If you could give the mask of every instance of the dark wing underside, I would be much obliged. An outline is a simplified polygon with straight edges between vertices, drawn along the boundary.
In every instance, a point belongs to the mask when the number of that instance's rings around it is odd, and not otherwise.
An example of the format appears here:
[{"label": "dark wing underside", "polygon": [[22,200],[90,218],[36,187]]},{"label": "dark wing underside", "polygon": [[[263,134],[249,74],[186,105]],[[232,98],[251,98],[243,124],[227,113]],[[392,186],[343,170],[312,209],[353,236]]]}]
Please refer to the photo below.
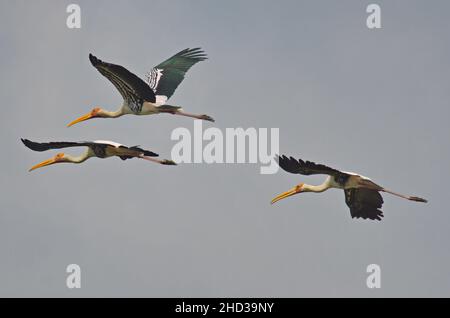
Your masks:
[{"label": "dark wing underside", "polygon": [[92,142],[90,147],[98,157],[103,158],[107,155],[108,148],[112,153],[112,154],[119,157],[123,160],[130,159],[143,156],[154,157],[158,157],[159,155],[151,151],[142,149],[138,146],[129,147],[122,145],[117,146],[107,143],[96,142]]},{"label": "dark wing underside", "polygon": [[206,54],[199,48],[189,49],[189,48],[179,52],[165,61],[154,67],[146,76],[148,85],[152,88],[156,95],[162,95],[167,97],[167,99],[171,97],[176,89],[183,80],[187,71],[196,63],[207,59]]},{"label": "dark wing underside", "polygon": [[97,58],[91,54],[89,54],[89,58],[93,66],[113,84],[133,111],[138,112],[141,110],[141,105],[143,101],[146,101],[154,103],[156,99],[154,92],[145,82],[122,66],[104,62]]},{"label": "dark wing underside", "polygon": [[148,150],[143,149],[138,146],[134,146],[132,147],[128,147],[128,149],[140,152],[145,156],[153,157],[157,157],[159,156],[158,154]]},{"label": "dark wing underside", "polygon": [[31,141],[26,139],[22,139],[22,142],[29,148],[35,151],[44,151],[52,149],[57,149],[73,147],[88,147],[94,152],[97,157],[102,158],[106,157],[106,148],[111,145],[105,143],[91,142],[50,142],[40,143]]},{"label": "dark wing underside", "polygon": [[374,220],[379,220],[383,217],[383,213],[380,209],[384,201],[381,195],[378,191],[364,188],[353,188],[345,190],[345,200],[347,205],[350,209],[351,214],[352,218],[360,218]]},{"label": "dark wing underside", "polygon": [[21,139],[25,146],[32,150],[41,152],[52,149],[57,149],[73,147],[78,147],[85,146],[90,148],[94,152],[97,157],[102,158],[106,157],[107,153],[106,152],[108,147],[114,149],[121,149],[115,151],[120,158],[124,160],[134,158],[140,155],[152,157],[160,156],[158,154],[148,150],[143,149],[138,146],[129,147],[122,145],[116,147],[108,143],[96,142],[54,142],[40,143],[31,141],[27,139]]},{"label": "dark wing underside", "polygon": [[301,159],[296,159],[292,157],[288,158],[289,157],[283,155],[278,157],[278,162],[280,167],[284,170],[290,173],[306,175],[323,174],[332,175],[330,176],[349,175],[340,171],[321,164],[317,164],[313,162],[309,161],[304,161]]},{"label": "dark wing underside", "polygon": [[91,143],[87,142],[54,142],[40,143],[31,141],[27,139],[21,139],[25,146],[32,150],[41,152],[44,151],[52,149],[57,149],[73,147],[90,146]]}]

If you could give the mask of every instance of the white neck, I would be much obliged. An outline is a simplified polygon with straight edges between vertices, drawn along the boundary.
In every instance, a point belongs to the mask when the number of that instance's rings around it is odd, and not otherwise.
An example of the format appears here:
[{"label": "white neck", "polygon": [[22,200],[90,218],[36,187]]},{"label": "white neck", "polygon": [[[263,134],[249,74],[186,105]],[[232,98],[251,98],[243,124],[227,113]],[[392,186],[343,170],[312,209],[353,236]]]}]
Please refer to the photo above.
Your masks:
[{"label": "white neck", "polygon": [[90,151],[86,151],[85,153],[79,156],[71,156],[66,154],[65,156],[64,156],[67,161],[66,162],[74,163],[79,164],[77,163],[81,163],[85,161],[91,157],[93,156],[88,152]]},{"label": "white neck", "polygon": [[101,112],[102,117],[109,118],[116,118],[121,116],[125,114],[123,108],[119,108],[118,110],[114,111],[112,111],[102,110],[102,114]]},{"label": "white neck", "polygon": [[318,185],[312,185],[304,184],[302,188],[302,191],[305,192],[313,192],[318,193],[323,192],[332,187],[330,183],[330,178],[328,177],[322,184]]}]

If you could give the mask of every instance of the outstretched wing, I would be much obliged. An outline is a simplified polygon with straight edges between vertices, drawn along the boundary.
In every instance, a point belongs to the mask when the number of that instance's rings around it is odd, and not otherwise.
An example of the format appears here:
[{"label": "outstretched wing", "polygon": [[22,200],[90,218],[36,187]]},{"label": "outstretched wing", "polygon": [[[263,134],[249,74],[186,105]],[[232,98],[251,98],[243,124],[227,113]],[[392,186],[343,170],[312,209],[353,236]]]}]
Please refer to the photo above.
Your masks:
[{"label": "outstretched wing", "polygon": [[340,171],[321,164],[317,164],[313,162],[309,161],[304,161],[301,159],[296,159],[292,157],[288,158],[287,156],[283,155],[278,157],[278,162],[280,167],[284,170],[290,173],[306,175],[322,174],[333,175],[331,176],[348,175]]},{"label": "outstretched wing", "polygon": [[90,146],[91,143],[87,142],[54,142],[40,143],[31,141],[27,139],[21,139],[25,146],[32,150],[41,152],[44,151],[52,149],[58,149],[71,147]]},{"label": "outstretched wing", "polygon": [[143,149],[138,146],[135,146],[127,148],[134,151],[140,152],[145,156],[153,157],[157,157],[159,156],[158,154],[148,150]]},{"label": "outstretched wing", "polygon": [[351,188],[349,189],[345,189],[345,200],[347,205],[350,209],[351,214],[352,218],[359,218],[375,220],[379,220],[383,217],[383,213],[380,209],[384,201],[381,195],[378,191],[365,188]]},{"label": "outstretched wing", "polygon": [[148,150],[143,149],[137,146],[129,147],[114,142],[101,140],[90,142],[54,142],[40,143],[31,141],[27,139],[21,139],[25,146],[35,151],[39,151],[40,152],[52,149],[57,149],[73,147],[78,147],[85,146],[90,148],[95,154],[97,156],[101,158],[105,157],[107,154],[106,152],[108,147],[114,151],[114,154],[118,156],[123,159],[133,158],[137,155],[149,156],[150,157],[155,157],[159,156],[158,154]]},{"label": "outstretched wing", "polygon": [[179,52],[165,61],[154,67],[146,76],[148,84],[155,94],[163,96],[165,100],[169,99],[173,94],[176,89],[183,80],[187,71],[196,63],[207,59],[206,54],[199,48],[189,49],[189,48]]},{"label": "outstretched wing", "polygon": [[89,54],[89,58],[93,66],[113,84],[120,93],[129,106],[132,111],[138,113],[141,109],[143,101],[146,101],[154,103],[156,99],[154,92],[145,82],[122,66],[104,62],[97,58],[91,54]]}]

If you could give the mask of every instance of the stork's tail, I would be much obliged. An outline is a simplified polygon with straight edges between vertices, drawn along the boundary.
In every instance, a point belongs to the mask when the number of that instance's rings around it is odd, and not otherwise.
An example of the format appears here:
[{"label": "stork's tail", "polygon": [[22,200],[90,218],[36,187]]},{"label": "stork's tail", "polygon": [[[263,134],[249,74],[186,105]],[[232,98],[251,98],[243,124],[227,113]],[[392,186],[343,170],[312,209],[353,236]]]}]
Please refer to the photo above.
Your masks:
[{"label": "stork's tail", "polygon": [[182,111],[182,107],[176,106],[166,105],[162,105],[157,107],[160,113],[164,113],[175,114],[188,117],[204,120],[212,122],[216,121],[211,117],[207,115],[203,114],[204,115],[199,115],[188,113]]}]

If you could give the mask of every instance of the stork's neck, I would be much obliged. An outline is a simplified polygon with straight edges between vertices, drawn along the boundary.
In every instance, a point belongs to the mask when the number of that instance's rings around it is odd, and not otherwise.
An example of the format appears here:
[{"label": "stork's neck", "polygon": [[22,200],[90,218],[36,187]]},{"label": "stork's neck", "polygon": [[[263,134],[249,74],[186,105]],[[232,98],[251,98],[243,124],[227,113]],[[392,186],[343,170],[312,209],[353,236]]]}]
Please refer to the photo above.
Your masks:
[{"label": "stork's neck", "polygon": [[122,107],[115,111],[112,111],[102,110],[101,117],[110,118],[116,118],[121,116],[125,114],[123,107]]},{"label": "stork's neck", "polygon": [[85,161],[91,157],[92,156],[89,151],[86,151],[85,153],[79,156],[75,156],[67,155],[66,153],[65,157],[67,161],[68,162],[73,163],[77,163],[75,164],[81,163]]},{"label": "stork's neck", "polygon": [[307,192],[313,192],[318,193],[323,192],[332,187],[330,181],[331,179],[328,177],[322,184],[318,185],[312,185],[304,184],[302,188],[302,191]]}]

